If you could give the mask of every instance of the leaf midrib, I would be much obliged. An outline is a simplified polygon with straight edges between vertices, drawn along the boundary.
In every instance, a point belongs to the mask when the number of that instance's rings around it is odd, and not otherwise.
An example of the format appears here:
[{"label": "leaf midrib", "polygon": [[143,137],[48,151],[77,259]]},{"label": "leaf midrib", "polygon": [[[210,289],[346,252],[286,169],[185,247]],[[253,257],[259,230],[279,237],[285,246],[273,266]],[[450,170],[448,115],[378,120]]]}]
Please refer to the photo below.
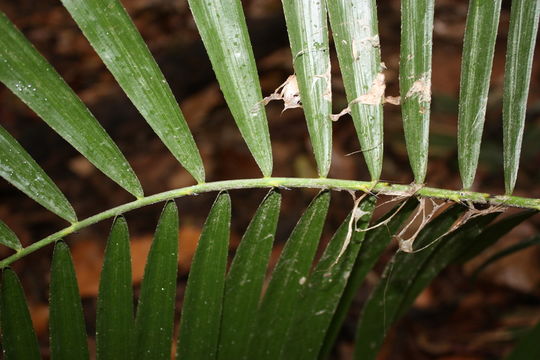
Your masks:
[{"label": "leaf midrib", "polygon": [[314,188],[338,191],[357,191],[405,197],[417,196],[435,198],[449,201],[460,202],[468,201],[470,202],[495,206],[516,207],[536,210],[540,210],[540,199],[500,195],[459,190],[452,190],[428,187],[418,188],[416,184],[405,185],[382,182],[359,181],[324,178],[303,178],[267,177],[265,178],[228,180],[204,183],[171,190],[144,197],[104,211],[80,221],[73,223],[69,226],[33,243],[0,261],[0,269],[8,266],[17,260],[26,256],[54,242],[93,224],[145,206],[177,198],[209,192],[244,189],[267,188],[281,188],[285,189],[298,188]]}]

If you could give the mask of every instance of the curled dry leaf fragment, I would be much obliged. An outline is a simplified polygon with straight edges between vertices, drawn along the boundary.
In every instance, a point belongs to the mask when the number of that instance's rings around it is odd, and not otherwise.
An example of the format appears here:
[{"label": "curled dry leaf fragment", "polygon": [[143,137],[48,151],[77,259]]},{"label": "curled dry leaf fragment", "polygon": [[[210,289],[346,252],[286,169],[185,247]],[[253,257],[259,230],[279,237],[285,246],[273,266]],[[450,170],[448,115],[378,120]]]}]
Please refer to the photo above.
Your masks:
[{"label": "curled dry leaf fragment", "polygon": [[401,97],[399,96],[386,96],[384,100],[384,103],[386,103],[394,105],[400,105],[401,101]]},{"label": "curled dry leaf fragment", "polygon": [[267,105],[270,101],[277,100],[283,100],[284,104],[283,112],[288,109],[301,107],[301,99],[297,81],[296,75],[293,74],[288,77],[286,81],[282,84],[269,96],[264,98],[263,101],[264,105]]},{"label": "curled dry leaf fragment", "polygon": [[314,80],[313,85],[315,85],[316,81],[321,79],[325,80],[326,84],[325,92],[323,94],[323,98],[331,103],[332,99],[331,80],[331,68],[330,64],[329,64],[325,73],[320,75],[315,75],[315,79]]},{"label": "curled dry leaf fragment", "polygon": [[350,102],[347,107],[337,114],[331,115],[331,121],[337,121],[342,116],[351,112],[351,106],[355,104],[372,105],[379,105],[385,103],[389,103],[395,105],[400,105],[400,97],[396,97],[390,96],[385,97],[385,91],[386,87],[385,80],[385,76],[381,71],[375,77],[370,88],[366,94],[361,95],[355,99]]},{"label": "curled dry leaf fragment", "polygon": [[385,82],[385,75],[382,73],[378,73],[374,79],[371,86],[369,90],[366,94],[360,96],[356,99],[350,103],[358,103],[368,105],[379,105],[383,102],[386,85]]},{"label": "curled dry leaf fragment", "polygon": [[367,195],[367,193],[363,193],[360,197],[357,198],[354,192],[349,192],[353,198],[353,208],[351,212],[351,216],[348,224],[348,228],[346,236],[339,253],[336,259],[333,264],[334,266],[339,261],[347,249],[350,243],[352,238],[353,232],[357,231],[357,223],[360,218],[365,215],[370,213],[362,211],[359,207],[361,202]]},{"label": "curled dry leaf fragment", "polygon": [[472,202],[468,201],[464,201],[463,204],[468,208],[466,212],[454,223],[449,231],[450,232],[465,224],[470,220],[477,217],[487,215],[492,213],[503,212],[506,210],[506,206],[502,204],[494,205],[488,205],[485,209],[480,209],[476,208]]},{"label": "curled dry leaf fragment", "polygon": [[[446,205],[446,201],[442,203],[438,204],[432,199],[430,198],[422,198],[418,209],[413,217],[414,221],[422,212],[421,224],[413,235],[407,239],[403,239],[402,235],[404,234],[408,227],[410,227],[413,222],[412,220],[397,236],[399,242],[400,250],[409,253],[417,253],[433,245],[441,239],[455,230],[464,225],[469,221],[474,218],[485,215],[498,212],[502,212],[507,208],[503,205],[490,205],[484,209],[477,209],[472,202],[466,201],[462,203],[468,207],[468,210],[460,216],[452,226],[446,232],[430,242],[429,244],[417,249],[413,249],[413,243],[420,232],[434,216],[440,208]],[[432,205],[432,210],[428,213],[426,209],[426,200],[429,199]]]},{"label": "curled dry leaf fragment", "polygon": [[431,75],[428,73],[424,73],[419,79],[414,82],[409,90],[406,95],[405,99],[411,98],[418,95],[420,101],[425,102],[431,102]]},{"label": "curled dry leaf fragment", "polygon": [[383,73],[378,73],[373,81],[371,86],[369,90],[366,94],[361,95],[349,103],[348,106],[339,113],[335,115],[331,115],[331,121],[337,121],[342,116],[351,112],[351,106],[355,104],[378,105],[382,103],[384,97],[385,87],[385,77]]},{"label": "curled dry leaf fragment", "polygon": [[[397,235],[398,242],[400,250],[407,253],[414,253],[422,250],[426,247],[419,249],[413,249],[413,244],[417,237],[423,229],[430,221],[439,209],[440,209],[447,204],[445,202],[437,203],[430,198],[421,198],[420,203],[410,221]],[[418,218],[420,219],[421,223],[410,237],[404,238],[405,233],[410,229]],[[427,205],[426,200],[429,200],[431,204],[431,211],[427,211]],[[442,237],[440,237],[428,245],[429,246]]]}]

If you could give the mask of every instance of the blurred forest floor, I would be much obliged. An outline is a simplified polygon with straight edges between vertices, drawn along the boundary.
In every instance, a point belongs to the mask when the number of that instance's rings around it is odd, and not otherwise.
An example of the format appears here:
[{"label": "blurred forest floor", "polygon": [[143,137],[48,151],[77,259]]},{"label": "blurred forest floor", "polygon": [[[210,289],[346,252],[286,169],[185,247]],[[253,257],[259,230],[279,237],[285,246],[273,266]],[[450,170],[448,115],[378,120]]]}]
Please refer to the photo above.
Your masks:
[{"label": "blurred forest floor", "polygon": [[[473,283],[468,276],[481,259],[461,267],[449,268],[418,298],[413,309],[392,330],[380,356],[380,360],[423,359],[466,360],[497,359],[508,351],[520,330],[540,320],[540,250],[531,248],[496,263],[483,272],[478,282]],[[153,133],[121,90],[58,0],[0,0],[0,10],[8,15],[81,97],[122,150],[138,175],[147,194],[190,185],[194,182]],[[224,102],[185,0],[122,0],[167,78],[195,137],[205,163],[208,181],[261,176],[244,143]],[[130,195],[106,178],[51,130],[30,110],[3,86],[0,90],[0,123],[16,137],[66,194],[81,219],[130,200]],[[461,49],[468,1],[438,0],[435,15],[433,62],[433,97],[429,164],[427,182],[429,186],[457,189],[461,186],[457,166],[456,134]],[[264,96],[269,96],[293,71],[280,0],[243,0]],[[503,194],[501,115],[504,65],[510,1],[503,1],[503,5],[480,162],[474,190]],[[281,113],[282,104],[273,101],[267,108],[273,147],[275,176],[314,177],[316,173],[302,110],[294,109]],[[78,240],[70,242],[90,332],[94,332],[95,305],[103,248],[111,221],[105,221],[70,237]],[[65,226],[62,221],[1,180],[0,185],[0,216],[19,236],[25,246]],[[515,195],[540,198],[540,170],[540,58],[538,53],[534,66],[521,166]],[[17,262],[14,267],[21,277],[31,305],[31,312],[41,343],[47,348],[48,278],[51,247]],[[177,312],[180,306],[190,262],[204,221],[215,194],[207,194],[178,200],[182,227],[180,234],[180,271]],[[387,95],[398,96],[399,37],[400,31],[399,0],[378,1],[382,58],[386,65]],[[399,106],[386,105],[385,110],[385,156],[382,179],[398,183],[410,183],[412,179],[405,148]],[[360,149],[350,117],[345,116],[334,125],[334,156],[330,177],[369,180],[361,153],[346,155]],[[139,284],[161,204],[127,214],[132,240],[134,285]],[[360,309],[383,266],[397,249],[395,243],[383,257],[358,295],[334,352],[334,359],[351,358],[355,325]],[[285,191],[276,246],[271,259],[275,264],[285,239],[315,190]],[[236,246],[254,211],[265,194],[264,190],[232,191],[233,206],[232,249]],[[322,244],[326,243],[352,206],[350,195],[334,193]],[[537,216],[513,231],[482,257],[539,232],[540,220]],[[335,114],[347,106],[336,56],[332,52],[332,80]],[[5,249],[0,249],[1,258],[10,253]],[[380,216],[388,207],[376,210]]]}]

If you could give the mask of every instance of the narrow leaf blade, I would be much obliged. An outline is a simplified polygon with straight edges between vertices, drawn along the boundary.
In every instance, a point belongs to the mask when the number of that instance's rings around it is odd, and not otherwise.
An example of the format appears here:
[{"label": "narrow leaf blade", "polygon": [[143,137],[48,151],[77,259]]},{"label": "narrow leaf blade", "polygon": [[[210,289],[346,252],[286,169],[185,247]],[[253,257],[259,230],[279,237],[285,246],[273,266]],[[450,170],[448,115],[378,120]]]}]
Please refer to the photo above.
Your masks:
[{"label": "narrow leaf blade", "polygon": [[479,254],[485,249],[494,244],[500,239],[514,228],[532,216],[538,213],[537,211],[523,211],[507,217],[489,226],[485,229],[482,232],[460,257],[459,262],[465,263]]},{"label": "narrow leaf blade", "polygon": [[458,156],[460,173],[464,189],[469,189],[473,183],[479,158],[480,148],[487,103],[489,86],[501,5],[501,0],[470,0],[465,32],[461,71],[460,91],[458,125]]},{"label": "narrow leaf blade", "polygon": [[454,263],[469,246],[471,241],[474,241],[481,232],[494,218],[498,216],[498,213],[491,213],[474,218],[470,220],[465,224],[448,235],[440,242],[434,246],[435,250],[424,267],[418,273],[413,282],[405,292],[394,321],[402,317],[411,306],[416,298],[433,280],[442,270],[452,263]]},{"label": "narrow leaf blade", "polygon": [[400,89],[403,121],[407,151],[414,176],[414,181],[420,184],[424,183],[427,169],[428,155],[431,96],[432,48],[434,9],[434,0],[402,0],[401,5],[401,39],[400,62]]},{"label": "narrow leaf blade", "polygon": [[[336,232],[309,278],[297,305],[297,309],[293,315],[293,325],[286,336],[288,340],[284,353],[286,358],[303,359],[315,359],[319,353],[326,333],[347,283],[350,274],[366,234],[365,230],[369,224],[375,204],[376,198],[371,196],[360,204],[359,208],[354,210],[360,214],[351,223],[351,215],[349,215]],[[339,257],[343,247],[346,241],[350,241],[346,251]]]},{"label": "narrow leaf blade", "polygon": [[[387,266],[381,280],[373,291],[368,301],[363,308],[356,335],[355,359],[374,359],[382,342],[390,324],[394,322],[395,316],[408,285],[413,282],[415,277],[426,263],[437,246],[430,246],[418,253],[410,254],[399,251]],[[430,222],[420,233],[415,241],[415,249],[422,248],[446,233],[463,212],[464,208],[456,205]]]},{"label": "narrow leaf blade", "polygon": [[81,301],[72,260],[68,246],[63,242],[58,242],[55,246],[52,260],[51,271],[50,298],[50,319],[49,324],[50,335],[51,357],[54,359],[88,359],[89,357],[86,335],[85,323],[83,314]]},{"label": "narrow leaf blade", "polygon": [[0,220],[0,244],[1,244],[17,251],[23,248],[18,238],[14,233],[4,222]]},{"label": "narrow leaf blade", "polygon": [[124,217],[117,217],[114,222],[106,247],[97,303],[96,328],[97,359],[133,359],[134,341],[134,324],[133,292],[131,281],[131,264],[128,228]]},{"label": "narrow leaf blade", "polygon": [[[374,228],[368,231],[364,240],[362,243],[359,254],[353,267],[339,304],[325,337],[319,356],[320,359],[327,359],[330,353],[349,310],[354,298],[368,273],[373,267],[392,239],[394,235],[402,225],[409,217],[418,204],[418,200],[414,197],[403,204],[399,204],[387,214],[376,224]],[[385,221],[389,221],[384,226],[376,226]]]},{"label": "narrow leaf blade", "polygon": [[158,360],[170,359],[173,327],[178,259],[178,209],[172,200],[166,204],[160,218],[148,257],[141,289],[135,324],[135,355],[140,359]]},{"label": "narrow leaf blade", "polygon": [[497,252],[491,256],[479,265],[475,270],[471,276],[473,279],[477,277],[480,272],[493,263],[505,257],[513,254],[520,251],[536,245],[540,245],[540,236],[535,236],[533,237],[515,244],[505,248]]},{"label": "narrow leaf blade", "polygon": [[257,318],[257,324],[252,334],[249,358],[260,359],[276,359],[282,357],[286,339],[283,334],[287,334],[302,291],[305,287],[307,278],[311,265],[321,234],[329,204],[330,192],[321,192],[312,202],[299,221],[289,238],[274,270],[268,288],[260,306]]},{"label": "narrow leaf blade", "polygon": [[186,289],[181,318],[177,352],[177,359],[191,359],[216,358],[217,349],[221,324],[221,317],[230,228],[231,214],[231,202],[228,194],[222,192],[216,200],[205,223],[191,267]]},{"label": "narrow leaf blade", "polygon": [[226,279],[218,355],[218,359],[241,359],[245,357],[248,349],[248,341],[250,332],[255,324],[255,319],[265,275],[275,235],[280,210],[281,196],[277,191],[271,190],[265,198],[255,214],[240,243]]},{"label": "narrow leaf blade", "polygon": [[24,149],[4,128],[0,126],[0,176],[2,177],[30,197],[43,206],[64,219],[71,222],[75,222],[77,218],[73,208],[63,194],[54,183],[28,153]]},{"label": "narrow leaf blade", "polygon": [[240,131],[264,176],[271,176],[272,170],[272,152],[268,127],[264,105],[254,57],[240,0],[224,0],[208,1],[190,0],[189,4],[199,31],[208,53],[215,73],[228,105]]},{"label": "narrow leaf blade", "polygon": [[318,172],[321,177],[327,176],[331,163],[332,137],[331,104],[332,100],[331,85],[331,70],[329,54],[329,48],[326,7],[326,0],[315,1],[309,0],[282,0],[293,59],[293,63],[313,149],[318,168]]},{"label": "narrow leaf blade", "polygon": [[23,289],[16,274],[10,268],[3,270],[2,277],[2,283],[0,301],[0,325],[2,336],[2,340],[3,352],[6,360],[27,359],[40,359],[39,347],[25,299]]},{"label": "narrow leaf blade", "polygon": [[140,197],[144,195],[139,182],[133,171],[116,145],[82,102],[68,86],[59,75],[15,27],[4,14],[0,12],[0,81],[4,84],[48,124],[53,129],[106,175],[135,196]]},{"label": "narrow leaf blade", "polygon": [[382,73],[380,53],[379,34],[377,26],[376,0],[359,1],[345,0],[333,0],[328,2],[328,11],[333,35],[344,83],[350,110],[367,166],[371,176],[372,180],[378,180],[381,173],[383,157],[383,112],[382,105],[384,98],[384,77]]},{"label": "narrow leaf blade", "polygon": [[514,0],[512,3],[505,70],[505,80],[503,102],[503,128],[505,191],[509,195],[513,192],[517,177],[525,120],[527,100],[532,69],[532,63],[534,54],[540,16],[540,2],[536,0]]},{"label": "narrow leaf blade", "polygon": [[155,132],[178,160],[194,177],[199,182],[204,182],[204,170],[201,158],[191,133],[174,97],[162,73],[132,21],[126,11],[118,0],[62,0],[62,2],[102,60],[133,103]]}]

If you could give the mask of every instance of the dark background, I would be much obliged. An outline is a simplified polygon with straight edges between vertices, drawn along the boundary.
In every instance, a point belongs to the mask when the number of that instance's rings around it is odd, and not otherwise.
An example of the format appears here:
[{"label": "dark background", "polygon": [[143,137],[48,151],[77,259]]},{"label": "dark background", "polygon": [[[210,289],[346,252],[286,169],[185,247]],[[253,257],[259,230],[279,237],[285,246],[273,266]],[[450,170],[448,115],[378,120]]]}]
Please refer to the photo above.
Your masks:
[{"label": "dark background", "polygon": [[[474,267],[474,263],[448,269],[419,297],[413,310],[391,331],[380,359],[496,359],[509,350],[519,330],[540,320],[540,252],[533,248],[499,262],[485,271],[479,282],[473,284],[467,276]],[[0,0],[0,7],[50,62],[84,101],[130,161],[147,194],[191,185],[194,181],[167,150],[126,97],[58,0]],[[227,108],[185,0],[123,0],[124,4],[167,78],[187,120],[203,157],[208,181],[261,176],[241,137]],[[58,185],[74,206],[80,219],[131,200],[131,196],[99,172],[2,85],[0,85],[0,124],[16,137]],[[431,138],[427,182],[429,186],[458,189],[461,185],[457,168],[456,132],[461,50],[468,1],[436,0],[434,33]],[[243,0],[264,96],[269,96],[293,71],[280,0]],[[474,190],[503,194],[501,115],[504,65],[510,1],[503,1],[481,156]],[[301,108],[281,113],[282,103],[272,102],[267,107],[274,157],[274,176],[315,177],[316,171]],[[95,301],[104,244],[111,222],[105,221],[70,237],[73,254],[90,333],[94,331]],[[67,225],[0,179],[0,216],[27,245]],[[534,62],[521,166],[515,195],[539,198],[540,122],[540,61]],[[13,264],[24,284],[35,325],[46,355],[48,273],[51,249],[46,248]],[[182,229],[180,235],[180,281],[177,311],[180,307],[186,277],[202,224],[216,194],[206,194],[178,200]],[[385,154],[382,179],[398,183],[411,183],[412,177],[405,148],[399,106],[385,105]],[[399,0],[378,1],[382,58],[386,65],[387,95],[398,96],[399,37],[400,31]],[[334,150],[330,177],[369,180],[362,154],[346,155],[360,149],[350,117],[346,116],[334,125]],[[140,282],[145,260],[162,204],[127,213],[131,233],[135,285]],[[285,191],[276,245],[272,257],[274,263],[290,230],[316,191],[312,190]],[[233,207],[232,250],[236,245],[266,190],[232,191]],[[335,359],[348,359],[351,355],[356,317],[383,265],[396,250],[395,244],[383,257],[357,298],[336,349]],[[330,212],[323,238],[325,243],[353,205],[349,194],[334,193]],[[491,252],[538,233],[539,218],[535,217],[506,236]],[[332,80],[335,114],[347,105],[336,57],[332,52]],[[9,255],[9,250],[1,248],[0,257]],[[378,208],[377,215],[388,209]]]}]

